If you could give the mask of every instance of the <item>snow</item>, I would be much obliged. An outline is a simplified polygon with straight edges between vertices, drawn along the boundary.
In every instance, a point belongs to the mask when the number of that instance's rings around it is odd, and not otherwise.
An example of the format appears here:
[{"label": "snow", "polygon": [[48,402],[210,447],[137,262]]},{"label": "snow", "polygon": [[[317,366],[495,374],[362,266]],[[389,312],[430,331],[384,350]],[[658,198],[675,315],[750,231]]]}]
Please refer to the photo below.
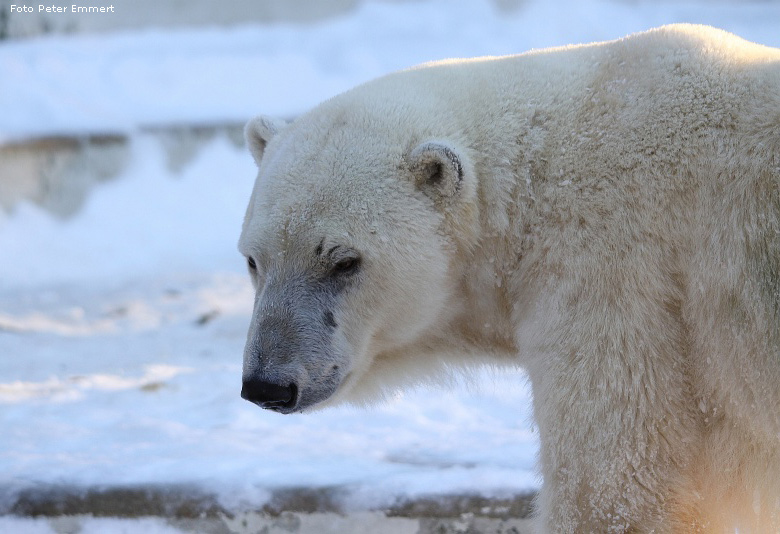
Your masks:
[{"label": "snow", "polygon": [[533,48],[618,38],[636,31],[671,22],[694,22],[716,25],[754,41],[777,46],[780,8],[776,3],[740,1],[733,3],[695,1],[671,2],[611,2],[603,0],[529,0],[517,11],[502,14],[487,0],[454,3],[441,0],[417,2],[365,2],[353,13],[311,25],[244,26],[232,29],[152,30],[108,36],[52,37],[3,44],[0,49],[0,141],[54,132],[128,130],[139,126],[185,122],[208,123],[229,119],[242,121],[258,112],[294,117],[324,99],[374,77],[421,62],[449,57],[514,54]]},{"label": "snow", "polygon": [[[432,59],[518,52],[532,48],[612,38],[665,23],[685,21],[713,24],[765,44],[780,46],[780,4],[765,2],[611,2],[604,0],[529,0],[514,12],[499,12],[486,0],[456,3],[432,0],[420,2],[367,2],[347,15],[306,26],[282,25],[170,31],[157,30],[109,35],[56,37],[0,43],[0,141],[57,133],[128,132],[131,163],[120,178],[95,188],[79,215],[64,222],[27,203],[0,219],[0,491],[0,514],[20,489],[60,484],[80,487],[184,483],[209,488],[227,507],[257,506],[269,497],[269,489],[287,487],[345,487],[353,506],[369,506],[403,496],[473,492],[489,495],[534,490],[540,485],[534,467],[538,443],[531,417],[531,395],[522,371],[485,371],[451,389],[422,388],[401,394],[388,403],[368,408],[341,407],[303,415],[284,416],[260,410],[239,398],[242,350],[252,305],[252,290],[235,245],[255,174],[252,159],[222,136],[212,141],[179,173],[170,171],[159,143],[141,128],[153,125],[242,121],[258,112],[290,117],[355,84],[396,69]],[[17,519],[0,517],[0,530],[16,531]],[[28,521],[29,532],[50,532],[44,523]]]}]

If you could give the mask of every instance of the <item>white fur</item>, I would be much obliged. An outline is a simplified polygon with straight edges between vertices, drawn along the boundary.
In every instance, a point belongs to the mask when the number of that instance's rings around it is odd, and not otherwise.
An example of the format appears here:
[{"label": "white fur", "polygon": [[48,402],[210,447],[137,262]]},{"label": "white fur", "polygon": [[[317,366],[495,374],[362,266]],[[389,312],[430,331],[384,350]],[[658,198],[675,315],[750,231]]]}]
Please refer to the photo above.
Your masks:
[{"label": "white fur", "polygon": [[[543,487],[538,503],[540,532],[742,532],[780,532],[780,88],[780,52],[711,28],[676,24],[611,42],[538,51],[511,57],[438,62],[383,77],[330,100],[273,135],[265,122],[246,130],[261,169],[241,237],[241,251],[267,258],[268,269],[287,268],[321,239],[346,242],[366,256],[360,287],[345,294],[336,313],[340,333],[352,354],[349,372],[330,402],[370,400],[383,392],[465,363],[496,362],[524,366],[530,374],[540,435]],[[419,157],[447,160],[431,146],[457,154],[463,181],[454,188],[454,167],[442,174],[445,186],[427,189]]]}]

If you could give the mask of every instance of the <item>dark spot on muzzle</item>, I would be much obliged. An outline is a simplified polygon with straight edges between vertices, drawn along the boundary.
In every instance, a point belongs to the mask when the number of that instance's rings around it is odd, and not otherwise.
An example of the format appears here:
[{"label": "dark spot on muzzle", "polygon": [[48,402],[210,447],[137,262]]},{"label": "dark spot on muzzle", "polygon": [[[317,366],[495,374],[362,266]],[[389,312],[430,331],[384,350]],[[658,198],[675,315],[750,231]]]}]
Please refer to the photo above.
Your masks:
[{"label": "dark spot on muzzle", "polygon": [[324,315],[324,321],[326,325],[332,328],[338,327],[337,326],[337,324],[335,320],[334,315],[331,311],[327,311]]},{"label": "dark spot on muzzle", "polygon": [[242,386],[241,397],[263,408],[286,412],[291,410],[296,406],[298,390],[296,384],[282,385],[277,384],[258,379],[250,379],[244,381]]}]

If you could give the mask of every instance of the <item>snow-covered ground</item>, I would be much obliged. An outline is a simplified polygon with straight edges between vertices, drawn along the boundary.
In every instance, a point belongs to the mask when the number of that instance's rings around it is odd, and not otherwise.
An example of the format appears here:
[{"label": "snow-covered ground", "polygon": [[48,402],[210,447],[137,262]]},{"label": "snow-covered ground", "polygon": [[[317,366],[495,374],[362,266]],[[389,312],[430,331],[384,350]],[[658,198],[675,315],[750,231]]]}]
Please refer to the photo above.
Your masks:
[{"label": "snow-covered ground", "polygon": [[[260,410],[239,398],[242,349],[252,304],[251,289],[235,244],[255,173],[251,158],[222,137],[211,142],[179,175],[169,170],[161,146],[139,127],[177,123],[214,123],[243,120],[259,112],[291,117],[354,84],[405,66],[436,58],[503,54],[559,44],[608,39],[673,21],[714,24],[761,43],[780,46],[780,2],[611,2],[604,0],[529,0],[517,11],[501,14],[486,0],[463,2],[430,0],[419,2],[367,2],[351,14],[312,25],[139,32],[99,36],[52,37],[0,44],[0,142],[53,133],[128,132],[132,161],[120,178],[96,187],[81,212],[65,223],[28,204],[0,220],[0,514],[22,488],[61,484],[81,487],[183,483],[209,488],[229,508],[258,506],[277,487],[345,487],[350,506],[369,507],[403,496],[475,492],[488,495],[525,492],[539,487],[533,466],[538,445],[531,417],[530,392],[521,371],[484,372],[447,390],[433,388],[406,392],[387,404],[369,408],[338,408],[305,415],[283,416]],[[0,531],[21,528],[15,519],[0,517]],[[41,523],[25,523],[32,531],[49,532]]]}]

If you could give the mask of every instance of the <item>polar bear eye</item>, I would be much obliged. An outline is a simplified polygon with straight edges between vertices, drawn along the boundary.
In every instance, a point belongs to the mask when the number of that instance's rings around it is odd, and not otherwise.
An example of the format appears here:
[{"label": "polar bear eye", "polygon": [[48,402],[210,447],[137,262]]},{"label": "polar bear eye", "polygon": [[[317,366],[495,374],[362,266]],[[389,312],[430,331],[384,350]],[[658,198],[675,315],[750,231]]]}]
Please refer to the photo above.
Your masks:
[{"label": "polar bear eye", "polygon": [[360,257],[347,257],[338,261],[334,264],[333,271],[335,274],[344,275],[354,274],[358,269],[360,265]]},{"label": "polar bear eye", "polygon": [[247,257],[247,264],[250,271],[255,271],[257,270],[257,266],[254,259],[251,257]]}]

